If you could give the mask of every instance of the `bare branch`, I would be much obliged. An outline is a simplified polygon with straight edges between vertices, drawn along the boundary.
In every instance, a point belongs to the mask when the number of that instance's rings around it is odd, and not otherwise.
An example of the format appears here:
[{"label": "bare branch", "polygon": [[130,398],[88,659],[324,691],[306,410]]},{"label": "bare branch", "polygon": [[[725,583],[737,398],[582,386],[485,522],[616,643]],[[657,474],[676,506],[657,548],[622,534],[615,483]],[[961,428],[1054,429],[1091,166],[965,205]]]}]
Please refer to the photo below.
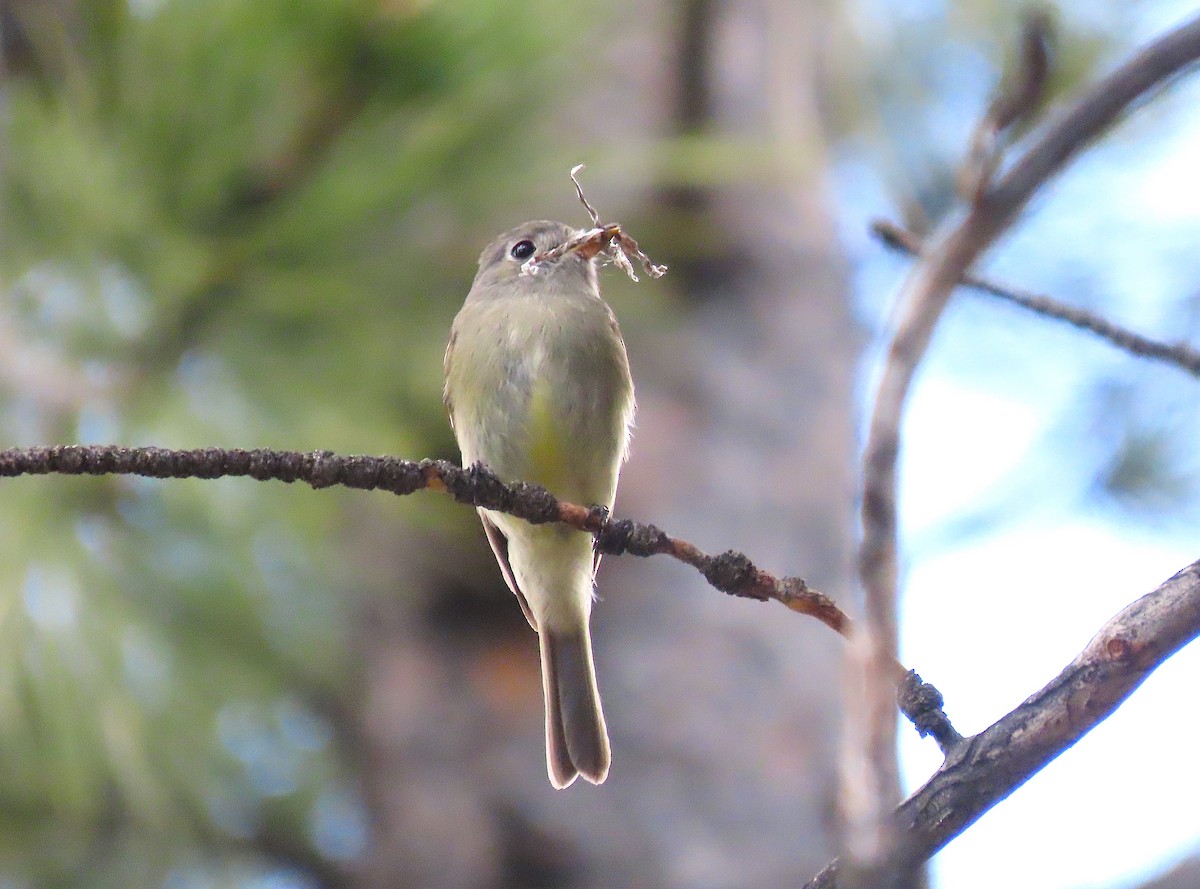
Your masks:
[{"label": "bare branch", "polygon": [[[886,876],[912,872],[989,810],[1108,717],[1155,669],[1200,634],[1200,559],[1185,568],[1109,620],[1084,649],[1054,680],[985,730],[954,745],[943,764],[928,781],[895,811],[893,821],[898,842],[879,872]],[[806,889],[831,889],[840,885],[842,862],[834,861],[806,885]]]},{"label": "bare branch", "polygon": [[955,226],[939,238],[914,269],[899,298],[900,314],[877,393],[864,456],[863,537],[858,570],[866,593],[867,611],[894,640],[894,596],[896,581],[896,517],[895,494],[900,421],[911,380],[949,296],[975,259],[1010,225],[1033,192],[1137,99],[1200,59],[1200,20],[1199,16],[1151,44],[1092,87],[1073,107],[1047,128],[1023,156]]},{"label": "bare branch", "polygon": [[1003,137],[1036,112],[1044,99],[1050,66],[1050,45],[1054,37],[1051,18],[1046,10],[1034,8],[1027,12],[1022,23],[1018,57],[1014,71],[1006,77],[999,92],[977,125],[970,140],[968,152],[957,177],[960,196],[972,204],[980,200],[1001,160],[1005,141]]},{"label": "bare branch", "polygon": [[1027,10],[1022,21],[1017,64],[1009,84],[993,101],[985,117],[995,131],[1008,130],[1034,114],[1044,99],[1050,71],[1050,51],[1054,36],[1053,23],[1047,9],[1034,7]]},{"label": "bare branch", "polygon": [[996,183],[987,198],[989,213],[1000,218],[1001,228],[1021,209],[1032,194],[1093,139],[1100,135],[1131,107],[1196,63],[1200,56],[1200,15],[1179,26],[1148,45],[1091,87],[1069,108],[1052,122],[1004,175]]},{"label": "bare branch", "polygon": [[[1147,46],[1090,88],[1067,111],[1047,126],[1006,173],[992,183],[990,175],[961,219],[940,236],[913,269],[899,297],[897,322],[877,391],[863,459],[862,536],[857,570],[864,590],[864,641],[850,649],[867,653],[859,674],[849,679],[855,683],[880,683],[884,665],[896,657],[897,514],[896,490],[901,420],[912,379],[951,293],[973,263],[1015,219],[1033,193],[1094,138],[1110,126],[1127,108],[1200,58],[1200,17],[1196,17]],[[844,786],[855,780],[867,782],[885,794],[898,785],[890,741],[895,735],[895,713],[874,706],[866,713],[847,712],[847,735],[858,750],[843,766]],[[848,815],[850,830],[858,823],[867,834],[876,808]],[[866,776],[852,775],[850,770],[868,770]],[[879,697],[871,693],[864,698],[871,702]]]},{"label": "bare branch", "polygon": [[[1195,376],[1200,376],[1200,353],[1184,343],[1167,344],[1140,335],[1085,309],[1065,304],[1047,296],[1034,293],[967,272],[960,279],[961,284],[1047,317],[1061,321],[1098,336],[1113,345],[1136,356],[1168,363]],[[922,256],[925,251],[920,238],[914,233],[890,221],[878,219],[871,222],[871,230],[887,247],[912,256]]]}]

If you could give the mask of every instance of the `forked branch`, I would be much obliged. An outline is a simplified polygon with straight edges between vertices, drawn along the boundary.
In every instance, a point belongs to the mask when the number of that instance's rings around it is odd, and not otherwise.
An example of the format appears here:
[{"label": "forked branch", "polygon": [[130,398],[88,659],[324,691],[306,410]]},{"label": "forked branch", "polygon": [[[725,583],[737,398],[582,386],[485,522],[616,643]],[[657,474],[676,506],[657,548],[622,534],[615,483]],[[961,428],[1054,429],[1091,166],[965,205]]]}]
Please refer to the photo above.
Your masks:
[{"label": "forked branch", "polygon": [[[934,239],[914,267],[898,299],[897,318],[874,401],[863,459],[862,536],[857,569],[864,593],[864,614],[858,642],[852,640],[848,674],[862,691],[863,707],[847,707],[846,754],[843,758],[843,788],[874,788],[875,794],[843,792],[852,882],[879,886],[906,886],[913,881],[910,865],[925,859],[910,852],[909,831],[897,837],[885,811],[889,793],[896,785],[894,767],[895,712],[878,706],[885,672],[879,667],[895,657],[898,561],[896,494],[901,422],[912,380],[950,296],[975,262],[1015,220],[1032,195],[1078,153],[1138,101],[1200,59],[1200,15],[1147,46],[1094,85],[1030,141],[1028,149],[1003,173],[999,157],[975,167],[968,204],[962,216]],[[1031,42],[1024,58],[1040,69],[1028,78],[1030,84],[1044,82],[1044,53]],[[963,829],[971,822],[942,817],[942,822]],[[1072,743],[1077,733],[1055,752]],[[922,847],[925,858],[933,851]]]},{"label": "forked branch", "polygon": [[[1060,321],[1096,336],[1131,355],[1172,365],[1200,378],[1200,352],[1185,343],[1164,343],[1136,333],[1084,308],[1067,304],[1046,295],[1034,293],[966,271],[959,282],[972,289],[995,297],[1048,318]],[[877,219],[871,223],[871,232],[890,248],[914,257],[921,257],[925,251],[922,241],[915,233],[887,220]]]},{"label": "forked branch", "polygon": [[[949,755],[930,779],[895,811],[892,820],[895,841],[888,859],[878,865],[875,886],[894,886],[989,810],[1108,717],[1155,669],[1200,634],[1200,559],[1124,609],[1105,624],[1086,647],[1057,677],[987,729],[952,746]],[[831,889],[840,885],[841,861],[834,861],[806,885],[806,889]]]}]

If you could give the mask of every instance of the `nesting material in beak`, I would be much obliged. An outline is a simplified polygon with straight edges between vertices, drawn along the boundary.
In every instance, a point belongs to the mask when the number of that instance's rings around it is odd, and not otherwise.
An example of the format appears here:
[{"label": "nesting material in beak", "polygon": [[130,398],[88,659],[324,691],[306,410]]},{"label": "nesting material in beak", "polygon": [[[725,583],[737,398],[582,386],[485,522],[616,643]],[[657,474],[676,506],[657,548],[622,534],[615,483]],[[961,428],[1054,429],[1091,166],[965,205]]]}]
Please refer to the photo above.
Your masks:
[{"label": "nesting material in beak", "polygon": [[623,270],[635,283],[639,280],[628,255],[636,256],[648,275],[654,278],[662,277],[667,271],[666,265],[656,265],[640,249],[636,241],[623,231],[619,223],[602,224],[598,213],[585,196],[577,174],[584,168],[581,163],[572,169],[570,176],[581,202],[592,220],[593,227],[579,232],[566,242],[540,254],[536,254],[521,265],[520,273],[523,277],[537,275],[543,264],[550,263],[570,253],[577,253],[586,261],[603,254]]}]

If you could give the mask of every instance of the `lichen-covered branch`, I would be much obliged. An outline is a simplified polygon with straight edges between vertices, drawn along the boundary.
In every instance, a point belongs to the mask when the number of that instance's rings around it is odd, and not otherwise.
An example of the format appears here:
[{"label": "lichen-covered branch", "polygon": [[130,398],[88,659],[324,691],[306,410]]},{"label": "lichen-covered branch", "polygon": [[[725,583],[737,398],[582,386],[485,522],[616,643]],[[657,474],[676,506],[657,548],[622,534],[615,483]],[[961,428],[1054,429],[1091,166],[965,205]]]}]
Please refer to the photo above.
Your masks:
[{"label": "lichen-covered branch", "polygon": [[[711,586],[730,595],[762,601],[775,600],[797,613],[813,617],[844,637],[851,633],[850,619],[834,601],[797,577],[778,577],[758,567],[744,554],[730,550],[716,557],[652,525],[608,517],[603,510],[559,501],[543,487],[521,482],[506,485],[482,464],[464,468],[442,460],[408,461],[392,457],[346,456],[327,451],[306,452],[207,448],[184,450],[104,445],[63,446],[0,450],[0,478],[50,474],[85,475],[134,475],[153,478],[195,478],[248,477],[262,481],[303,482],[316,489],[338,486],[406,495],[425,489],[447,493],[460,503],[506,512],[534,523],[561,522],[595,535],[597,550],[608,555],[668,555],[697,569]],[[959,737],[943,710],[943,700],[936,688],[895,660],[887,670],[896,690],[896,704],[922,736],[933,736],[944,750]]]},{"label": "lichen-covered branch", "polygon": [[483,465],[464,468],[439,460],[409,461],[391,457],[345,456],[326,451],[306,452],[205,448],[189,450],[94,445],[38,447],[0,451],[0,477],[43,474],[96,475],[124,474],[156,478],[202,478],[235,477],[306,483],[315,488],[339,486],[405,495],[424,489],[443,491],[463,503],[509,513],[533,523],[562,522],[597,536],[597,548],[605,554],[668,555],[697,569],[713,587],[731,595],[763,601],[774,600],[796,612],[811,616],[844,636],[849,630],[849,618],[831,599],[796,576],[780,578],[754,565],[748,557],[733,550],[714,556],[653,526],[623,520],[610,520],[603,511],[560,501],[542,487],[521,482],[505,484]]}]

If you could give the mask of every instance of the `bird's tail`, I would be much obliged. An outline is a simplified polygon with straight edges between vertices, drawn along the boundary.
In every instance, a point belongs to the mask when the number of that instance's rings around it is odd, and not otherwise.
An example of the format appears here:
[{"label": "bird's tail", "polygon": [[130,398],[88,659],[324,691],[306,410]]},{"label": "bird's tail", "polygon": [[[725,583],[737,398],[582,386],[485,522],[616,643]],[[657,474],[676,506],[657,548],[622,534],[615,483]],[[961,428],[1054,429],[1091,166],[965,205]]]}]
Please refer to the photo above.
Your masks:
[{"label": "bird's tail", "polygon": [[585,622],[581,632],[555,632],[544,626],[539,635],[546,713],[547,764],[551,784],[560,789],[568,786],[580,775],[592,784],[600,784],[606,779],[611,762],[610,746],[594,672],[589,630]]}]

